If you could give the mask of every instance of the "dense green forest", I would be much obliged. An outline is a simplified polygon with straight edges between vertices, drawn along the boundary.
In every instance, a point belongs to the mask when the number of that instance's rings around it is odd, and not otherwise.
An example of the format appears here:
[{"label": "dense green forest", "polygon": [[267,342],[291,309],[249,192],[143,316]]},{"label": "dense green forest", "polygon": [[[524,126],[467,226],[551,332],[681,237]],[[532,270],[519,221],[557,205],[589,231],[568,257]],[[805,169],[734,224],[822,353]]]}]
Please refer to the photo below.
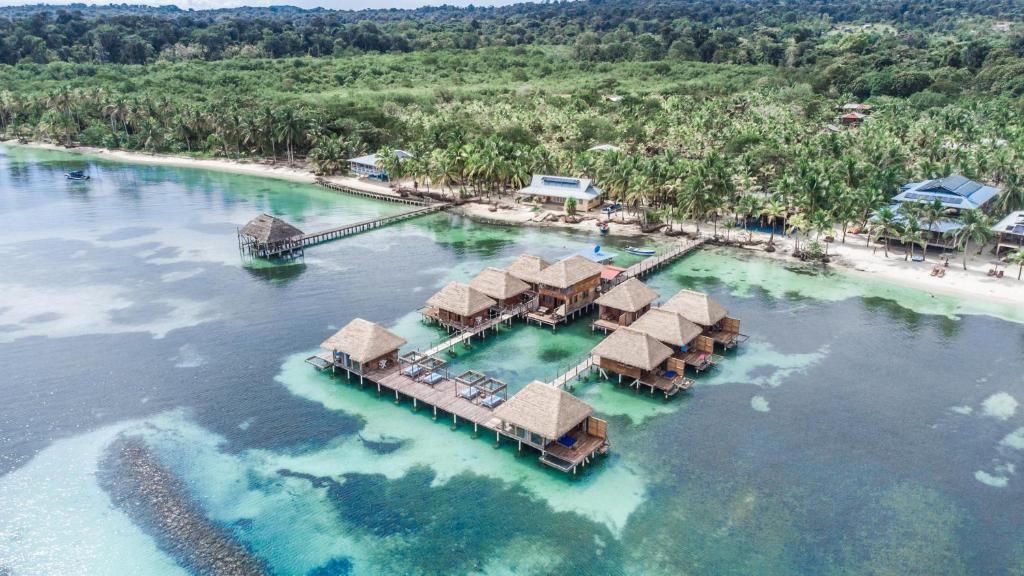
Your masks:
[{"label": "dense green forest", "polygon": [[[641,1],[607,0],[516,5],[502,8],[434,8],[353,12],[280,8],[184,12],[173,8],[27,7],[0,9],[0,102],[0,131],[9,137],[152,151],[291,161],[305,158],[324,174],[341,170],[348,156],[394,147],[414,151],[416,160],[389,168],[425,183],[477,194],[499,194],[521,185],[534,171],[587,175],[648,218],[714,220],[725,211],[796,221],[804,230],[858,222],[888,201],[899,183],[957,172],[1003,187],[998,212],[1024,206],[1024,34],[1021,2],[930,1]],[[874,104],[874,112],[859,129],[832,128],[842,103],[859,100]],[[586,150],[599,142],[616,144],[622,151],[597,155]]]}]

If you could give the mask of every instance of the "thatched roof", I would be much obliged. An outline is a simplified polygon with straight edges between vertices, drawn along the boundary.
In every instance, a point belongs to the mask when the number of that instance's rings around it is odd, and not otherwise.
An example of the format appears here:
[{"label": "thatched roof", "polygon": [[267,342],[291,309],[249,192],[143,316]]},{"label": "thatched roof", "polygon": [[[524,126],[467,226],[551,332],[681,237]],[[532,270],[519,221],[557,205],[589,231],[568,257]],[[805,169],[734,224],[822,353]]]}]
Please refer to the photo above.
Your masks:
[{"label": "thatched roof", "polygon": [[550,440],[556,440],[593,413],[593,409],[589,404],[560,389],[539,381],[533,381],[494,411],[496,417],[503,421],[526,429]]},{"label": "thatched roof", "polygon": [[728,311],[722,306],[706,294],[690,290],[682,290],[667,301],[662,307],[680,314],[688,320],[702,326],[711,326],[716,324],[728,315]]},{"label": "thatched roof", "polygon": [[250,221],[240,230],[240,234],[251,237],[261,243],[272,243],[295,239],[295,238],[304,234],[301,230],[282,220],[267,214],[263,213]]},{"label": "thatched roof", "polygon": [[592,354],[626,365],[646,370],[653,370],[672,355],[672,349],[665,345],[649,334],[624,327],[613,332],[593,349]]},{"label": "thatched roof", "polygon": [[630,278],[612,289],[596,300],[597,304],[626,312],[637,312],[653,302],[658,298],[658,294],[636,278]]},{"label": "thatched roof", "polygon": [[645,333],[664,343],[677,347],[689,344],[703,332],[702,328],[675,312],[661,308],[652,308],[631,324],[629,328]]},{"label": "thatched roof", "polygon": [[541,271],[550,266],[550,263],[536,256],[526,254],[522,254],[513,262],[507,268],[508,273],[517,278],[526,282],[535,283]]},{"label": "thatched roof", "polygon": [[407,343],[405,339],[372,322],[360,318],[356,318],[343,328],[322,343],[321,347],[330,351],[341,352],[347,354],[354,360],[361,363],[369,362],[396,350]]},{"label": "thatched roof", "polygon": [[537,278],[538,283],[557,288],[568,288],[588,278],[601,275],[603,266],[579,255],[575,255],[555,263],[541,271]]},{"label": "thatched roof", "polygon": [[427,301],[428,305],[463,316],[470,316],[496,305],[497,302],[476,289],[466,284],[455,282],[450,282]]},{"label": "thatched roof", "polygon": [[529,290],[531,286],[504,270],[492,267],[487,267],[469,283],[471,287],[496,300],[503,300],[517,296]]}]

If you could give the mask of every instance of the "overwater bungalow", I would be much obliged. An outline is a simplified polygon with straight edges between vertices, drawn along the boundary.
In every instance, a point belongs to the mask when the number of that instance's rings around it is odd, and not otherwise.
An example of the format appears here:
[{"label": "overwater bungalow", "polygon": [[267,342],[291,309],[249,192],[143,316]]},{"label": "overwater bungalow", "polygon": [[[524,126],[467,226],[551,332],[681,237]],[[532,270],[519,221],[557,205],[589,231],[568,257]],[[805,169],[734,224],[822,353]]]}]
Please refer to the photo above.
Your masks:
[{"label": "overwater bungalow", "polygon": [[714,354],[714,340],[708,336],[703,335],[704,329],[675,312],[661,308],[652,308],[631,325],[632,329],[645,333],[671,348],[674,357],[669,361],[669,368],[682,373],[687,365],[699,373],[715,366],[721,358]]},{"label": "overwater bungalow", "polygon": [[650,289],[641,281],[635,278],[630,278],[599,297],[595,302],[599,308],[598,319],[592,323],[592,329],[607,332],[613,331],[622,326],[628,326],[650,309],[651,304],[658,298],[658,293]]},{"label": "overwater bungalow", "polygon": [[540,462],[561,471],[575,473],[578,467],[588,465],[597,454],[607,452],[609,445],[607,434],[607,422],[593,416],[593,407],[565,391],[539,381],[533,381],[493,411],[494,416],[500,420],[500,427],[504,434],[516,440],[521,451],[524,444],[541,451]]},{"label": "overwater bungalow", "polygon": [[333,374],[340,369],[351,375],[357,375],[362,383],[365,377],[379,371],[388,371],[397,366],[399,361],[398,350],[408,342],[394,333],[372,322],[357,317],[321,344],[325,352],[308,358],[307,362],[322,370],[330,368]]},{"label": "overwater bungalow", "polygon": [[704,334],[727,349],[732,348],[745,341],[748,337],[740,332],[740,320],[728,316],[728,311],[720,304],[706,294],[691,290],[682,290],[663,304],[662,308],[679,314],[686,319],[703,328]]},{"label": "overwater bungalow", "polygon": [[450,282],[426,302],[428,306],[420,311],[423,316],[437,322],[448,329],[465,330],[479,326],[488,320],[490,316],[489,311],[498,305],[498,302],[469,285],[457,282]]},{"label": "overwater bungalow", "polygon": [[579,255],[575,255],[560,261],[542,270],[537,277],[539,299],[537,310],[528,314],[528,319],[554,327],[576,315],[583,313],[592,306],[597,297],[603,267]]},{"label": "overwater bungalow", "polygon": [[469,286],[496,301],[495,309],[499,312],[511,310],[522,304],[529,298],[531,289],[529,284],[506,271],[496,267],[487,267],[470,282]]},{"label": "overwater bungalow", "polygon": [[648,387],[652,396],[656,390],[663,391],[666,400],[680,391],[692,387],[693,381],[685,378],[681,367],[673,368],[670,364],[673,360],[673,349],[648,334],[629,327],[623,327],[606,338],[592,350],[597,365],[606,378],[609,371],[617,376],[621,384],[623,377],[633,379],[632,385],[639,391],[642,387]]},{"label": "overwater bungalow", "polygon": [[527,254],[522,254],[506,268],[507,272],[511,275],[525,282],[530,285],[531,290],[537,291],[537,284],[541,271],[550,266],[550,262],[544,260],[539,257]]},{"label": "overwater bungalow", "polygon": [[290,257],[302,255],[303,249],[303,231],[292,225],[276,217],[264,213],[251,220],[237,232],[240,250],[251,257],[266,258]]}]

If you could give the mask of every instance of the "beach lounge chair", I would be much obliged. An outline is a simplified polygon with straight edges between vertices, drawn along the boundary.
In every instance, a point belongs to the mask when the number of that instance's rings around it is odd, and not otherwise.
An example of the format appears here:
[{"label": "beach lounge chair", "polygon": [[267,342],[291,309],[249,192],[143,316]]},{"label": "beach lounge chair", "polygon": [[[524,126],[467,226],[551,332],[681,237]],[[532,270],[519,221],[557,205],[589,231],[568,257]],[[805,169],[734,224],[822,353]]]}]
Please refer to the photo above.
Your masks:
[{"label": "beach lounge chair", "polygon": [[505,399],[499,396],[492,395],[482,399],[481,404],[486,407],[492,409],[500,405]]},{"label": "beach lounge chair", "polygon": [[480,390],[474,386],[470,386],[472,387],[464,388],[458,392],[458,396],[466,399],[471,400],[475,398],[480,394]]},{"label": "beach lounge chair", "polygon": [[402,369],[402,374],[409,377],[414,378],[421,373],[424,369],[424,367],[418,364],[414,364],[406,367]]},{"label": "beach lounge chair", "polygon": [[423,382],[431,386],[432,386],[443,380],[444,380],[444,376],[436,372],[432,372],[424,378]]}]

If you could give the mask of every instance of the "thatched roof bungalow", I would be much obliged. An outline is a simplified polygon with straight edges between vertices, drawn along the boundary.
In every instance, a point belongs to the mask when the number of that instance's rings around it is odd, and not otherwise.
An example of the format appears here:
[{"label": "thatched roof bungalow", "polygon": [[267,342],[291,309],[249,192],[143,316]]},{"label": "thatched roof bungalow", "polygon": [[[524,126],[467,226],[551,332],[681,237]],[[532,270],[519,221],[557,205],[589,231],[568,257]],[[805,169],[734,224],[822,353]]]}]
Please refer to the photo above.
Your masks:
[{"label": "thatched roof bungalow", "polygon": [[334,366],[362,376],[376,370],[387,369],[397,365],[399,349],[406,344],[406,340],[375,323],[357,317],[340,330],[321,343],[321,348],[325,349],[331,356]]},{"label": "thatched roof bungalow", "polygon": [[740,333],[740,321],[735,318],[729,317],[727,309],[706,294],[690,290],[682,290],[663,304],[662,308],[678,313],[688,320],[704,328],[704,334],[726,348],[731,348],[746,340],[747,336]]},{"label": "thatched roof bungalow", "polygon": [[664,309],[676,312],[688,320],[705,328],[714,326],[728,316],[728,310],[705,293],[683,289],[662,305]]},{"label": "thatched roof bungalow", "polygon": [[703,328],[691,322],[678,313],[662,308],[653,308],[631,325],[632,329],[643,332],[672,347],[677,350],[692,344],[694,340],[702,334]]},{"label": "thatched roof bungalow", "polygon": [[239,241],[242,248],[252,256],[264,258],[274,257],[295,251],[301,252],[302,246],[303,231],[279,218],[263,213],[251,220],[238,231]]},{"label": "thatched roof bungalow", "polygon": [[539,275],[541,271],[550,266],[550,263],[544,260],[539,257],[527,254],[522,254],[507,267],[507,272],[511,275],[531,285],[532,289],[536,290]]},{"label": "thatched roof bungalow", "polygon": [[591,306],[598,295],[598,290],[601,280],[602,266],[579,255],[574,255],[545,268],[537,276],[539,300],[538,312],[531,313],[527,318],[538,322],[554,326],[583,311]]},{"label": "thatched roof bungalow", "polygon": [[607,423],[592,416],[593,408],[588,404],[563,390],[539,381],[533,381],[494,411],[494,416],[500,420],[505,431],[521,444],[526,444],[541,451],[541,462],[564,471],[575,471],[576,467],[590,458],[594,453],[607,448]]},{"label": "thatched roof bungalow", "polygon": [[650,289],[641,281],[635,278],[630,278],[599,297],[595,302],[599,307],[599,317],[593,324],[594,328],[608,332],[623,326],[628,326],[650,309],[650,305],[658,298],[658,293]]},{"label": "thatched roof bungalow", "polygon": [[479,274],[468,285],[496,301],[499,309],[508,309],[514,307],[522,302],[524,294],[530,291],[530,285],[502,269],[493,267],[488,267]]},{"label": "thatched roof bungalow", "polygon": [[[602,372],[608,371],[618,376],[619,383],[625,377],[633,379],[632,385],[639,390],[641,386],[648,386],[652,394],[657,390],[661,390],[667,398],[676,394],[679,390],[689,388],[693,383],[685,378],[683,368],[673,356],[673,349],[666,345],[650,334],[630,327],[624,327],[612,333],[591,351]],[[642,318],[656,311],[654,309]]]},{"label": "thatched roof bungalow", "polygon": [[427,301],[428,308],[422,311],[427,316],[436,320],[446,326],[462,328],[475,326],[487,320],[490,308],[495,307],[497,302],[471,286],[457,282],[450,282]]}]

